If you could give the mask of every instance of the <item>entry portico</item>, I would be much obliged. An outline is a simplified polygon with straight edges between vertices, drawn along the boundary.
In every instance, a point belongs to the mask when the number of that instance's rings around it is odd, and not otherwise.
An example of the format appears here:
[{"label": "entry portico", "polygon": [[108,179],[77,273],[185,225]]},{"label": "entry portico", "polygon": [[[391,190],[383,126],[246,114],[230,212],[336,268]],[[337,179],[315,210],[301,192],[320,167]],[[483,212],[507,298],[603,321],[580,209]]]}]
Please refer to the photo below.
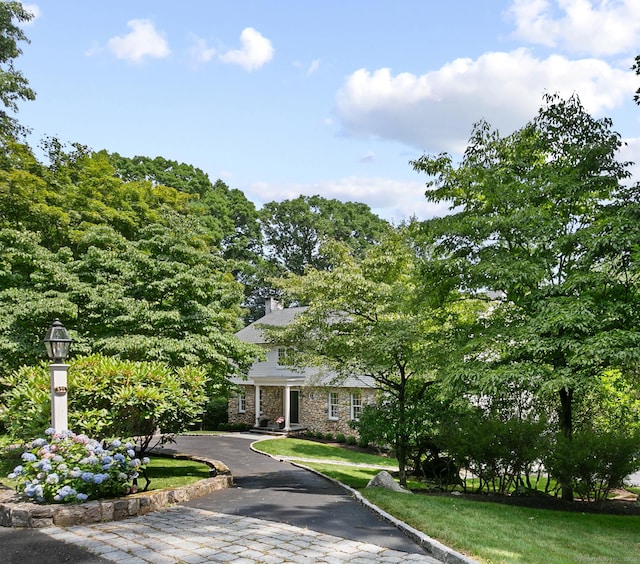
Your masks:
[{"label": "entry portico", "polygon": [[332,434],[357,435],[356,431],[349,424],[351,420],[357,419],[364,404],[372,401],[375,393],[374,383],[369,378],[358,376],[336,379],[337,375],[319,367],[291,368],[286,363],[287,349],[268,342],[262,325],[285,326],[293,322],[296,316],[304,312],[306,307],[283,308],[275,299],[269,298],[265,304],[265,316],[241,330],[236,335],[242,341],[258,345],[264,349],[265,359],[252,365],[246,379],[232,377],[231,382],[237,385],[240,392],[229,400],[228,411],[230,423],[244,423],[260,428],[277,429],[285,433],[306,430],[317,433]]}]

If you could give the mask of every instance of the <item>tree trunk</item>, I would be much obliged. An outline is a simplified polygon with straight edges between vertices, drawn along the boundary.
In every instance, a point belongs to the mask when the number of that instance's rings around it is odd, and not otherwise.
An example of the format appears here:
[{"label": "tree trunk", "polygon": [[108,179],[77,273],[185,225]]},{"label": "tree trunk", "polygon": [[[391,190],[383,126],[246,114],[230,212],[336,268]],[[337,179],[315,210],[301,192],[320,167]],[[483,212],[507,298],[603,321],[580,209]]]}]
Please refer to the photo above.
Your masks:
[{"label": "tree trunk", "polygon": [[[572,413],[572,406],[573,390],[564,388],[560,390],[560,401],[561,405],[560,412],[560,428],[564,435],[568,440],[572,439],[573,430]],[[560,483],[562,490],[562,500],[572,502],[573,500],[573,492],[570,480],[571,476],[562,476],[560,479]]]}]

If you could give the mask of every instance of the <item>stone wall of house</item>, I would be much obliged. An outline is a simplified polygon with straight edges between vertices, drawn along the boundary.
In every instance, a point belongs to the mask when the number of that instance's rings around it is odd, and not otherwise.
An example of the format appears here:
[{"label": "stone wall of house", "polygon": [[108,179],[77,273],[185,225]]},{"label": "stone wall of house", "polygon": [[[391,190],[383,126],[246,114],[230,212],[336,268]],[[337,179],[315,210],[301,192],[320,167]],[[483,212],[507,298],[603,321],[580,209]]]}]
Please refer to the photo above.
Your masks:
[{"label": "stone wall of house", "polygon": [[[284,415],[283,400],[283,395],[284,389],[280,387],[261,386],[261,417],[269,419],[269,423],[273,424],[277,418]],[[245,413],[238,413],[239,397],[234,395],[229,400],[229,423],[243,423],[253,425],[255,424],[255,386],[251,385],[242,386],[246,391],[246,408]]]},{"label": "stone wall of house", "polygon": [[[312,433],[333,434],[341,433],[347,436],[352,435],[358,437],[357,431],[349,426],[351,419],[351,394],[360,391],[362,405],[373,402],[375,394],[373,389],[312,387],[291,388],[299,391],[299,412],[300,424]],[[277,417],[284,416],[283,399],[283,394],[286,388],[263,386],[262,391],[261,411],[263,417],[269,419],[269,424],[274,424]],[[229,424],[242,423],[254,425],[255,421],[255,387],[251,385],[242,386],[246,391],[246,413],[238,413],[238,397],[234,396],[229,399]],[[338,394],[338,416],[335,420],[329,418],[329,396],[332,392]]]},{"label": "stone wall of house", "polygon": [[239,412],[239,403],[240,399],[238,394],[233,394],[228,400],[228,422],[231,424],[245,424],[253,426],[255,423],[255,391],[253,386],[241,386],[246,390],[245,403],[245,412]]},{"label": "stone wall of house", "polygon": [[[341,433],[347,436],[352,435],[358,437],[358,432],[350,427],[351,415],[351,394],[359,390],[362,400],[362,404],[371,403],[375,395],[375,391],[370,389],[313,387],[305,387],[301,395],[300,405],[301,422],[310,432],[326,434],[330,433],[334,435]],[[338,393],[338,419],[329,419],[329,393]]]}]

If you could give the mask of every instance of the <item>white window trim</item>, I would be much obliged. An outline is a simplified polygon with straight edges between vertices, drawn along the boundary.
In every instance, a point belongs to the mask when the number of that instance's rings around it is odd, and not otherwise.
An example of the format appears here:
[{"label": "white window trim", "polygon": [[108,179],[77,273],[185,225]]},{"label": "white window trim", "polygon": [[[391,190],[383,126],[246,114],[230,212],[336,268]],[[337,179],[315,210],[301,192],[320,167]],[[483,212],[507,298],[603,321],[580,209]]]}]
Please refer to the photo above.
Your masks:
[{"label": "white window trim", "polygon": [[246,393],[240,393],[242,394],[238,394],[238,413],[246,413]]},{"label": "white window trim", "polygon": [[[351,420],[359,420],[359,417],[362,412],[363,406],[363,400],[361,392],[355,392],[351,394]],[[357,398],[357,402],[353,400]],[[358,413],[356,416],[356,410]]]},{"label": "white window trim", "polygon": [[[328,392],[328,420],[339,420],[339,396],[337,392]],[[331,401],[335,398],[335,402]]]}]

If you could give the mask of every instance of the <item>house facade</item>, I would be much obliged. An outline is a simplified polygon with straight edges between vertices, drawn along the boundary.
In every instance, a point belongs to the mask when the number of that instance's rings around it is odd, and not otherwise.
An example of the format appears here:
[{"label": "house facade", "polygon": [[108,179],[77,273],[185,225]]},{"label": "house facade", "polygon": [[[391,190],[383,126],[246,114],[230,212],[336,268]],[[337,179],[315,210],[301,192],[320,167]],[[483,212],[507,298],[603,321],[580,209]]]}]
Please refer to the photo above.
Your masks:
[{"label": "house facade", "polygon": [[315,433],[357,435],[350,425],[350,421],[357,419],[364,405],[373,401],[376,390],[372,379],[355,375],[337,380],[336,374],[316,367],[297,370],[286,366],[284,362],[287,353],[286,349],[267,342],[266,336],[260,325],[286,326],[304,311],[304,307],[283,308],[277,301],[269,297],[265,304],[265,316],[238,332],[237,337],[243,341],[264,347],[267,360],[254,363],[250,370],[247,379],[236,378],[230,379],[242,391],[228,399],[228,423],[243,423],[259,428],[278,428],[285,432],[305,430]]}]

